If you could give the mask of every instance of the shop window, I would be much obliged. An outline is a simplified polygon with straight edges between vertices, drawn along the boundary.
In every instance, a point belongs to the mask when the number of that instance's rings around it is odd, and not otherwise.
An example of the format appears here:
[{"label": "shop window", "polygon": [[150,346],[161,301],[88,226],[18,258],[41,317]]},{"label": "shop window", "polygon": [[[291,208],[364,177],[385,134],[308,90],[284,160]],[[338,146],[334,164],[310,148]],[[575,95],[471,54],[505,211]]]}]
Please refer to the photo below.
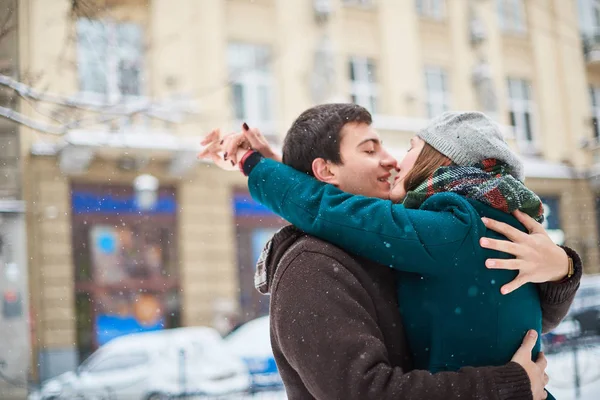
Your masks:
[{"label": "shop window", "polygon": [[116,337],[132,333],[176,327],[180,325],[180,311],[177,246],[176,196],[173,188],[160,188],[157,205],[151,212],[137,209],[132,188],[127,186],[105,185],[73,185],[71,195],[76,300],[77,336],[80,358],[84,358],[97,348]]}]

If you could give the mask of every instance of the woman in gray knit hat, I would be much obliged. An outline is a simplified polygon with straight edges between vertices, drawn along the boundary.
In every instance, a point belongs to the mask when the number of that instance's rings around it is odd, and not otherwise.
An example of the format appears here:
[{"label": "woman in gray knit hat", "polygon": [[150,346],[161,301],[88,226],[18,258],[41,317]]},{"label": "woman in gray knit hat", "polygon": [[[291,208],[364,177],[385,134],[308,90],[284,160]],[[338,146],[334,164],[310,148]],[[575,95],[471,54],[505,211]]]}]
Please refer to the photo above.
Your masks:
[{"label": "woman in gray knit hat", "polygon": [[[524,181],[524,169],[521,160],[514,154],[505,141],[496,123],[484,114],[479,112],[446,112],[433,120],[427,127],[411,139],[408,154],[399,165],[399,171],[391,191],[391,200],[397,202],[403,201],[408,193],[415,190],[430,177],[438,167],[451,165],[461,167],[455,170],[464,173],[469,171],[469,167],[482,167],[481,163],[487,159],[497,160],[503,167],[503,171],[510,176],[506,178],[514,184],[515,189],[523,186],[518,183]],[[527,213],[539,221],[542,217],[541,208],[534,208]],[[514,204],[504,211],[510,212],[522,208],[522,204]],[[536,197],[532,196],[533,200],[541,205]],[[454,189],[437,191],[458,191]]]},{"label": "woman in gray knit hat", "polygon": [[[532,359],[538,358],[542,318],[538,289],[514,271],[495,269],[493,263],[501,263],[511,255],[486,249],[485,237],[501,240],[502,236],[485,228],[487,217],[526,231],[512,212],[521,211],[540,221],[543,214],[541,200],[523,184],[523,165],[505,142],[497,125],[484,114],[478,112],[444,113],[411,140],[411,147],[402,162],[390,193],[393,202],[349,194],[286,166],[266,160],[254,161],[249,168],[246,164],[251,158],[246,152],[241,165],[249,177],[248,184],[253,197],[302,230],[335,244],[348,251],[396,269],[399,304],[415,367],[433,372],[456,371],[465,366],[503,365],[508,363],[528,330],[534,329],[539,335]],[[571,266],[565,280],[573,274]]]}]

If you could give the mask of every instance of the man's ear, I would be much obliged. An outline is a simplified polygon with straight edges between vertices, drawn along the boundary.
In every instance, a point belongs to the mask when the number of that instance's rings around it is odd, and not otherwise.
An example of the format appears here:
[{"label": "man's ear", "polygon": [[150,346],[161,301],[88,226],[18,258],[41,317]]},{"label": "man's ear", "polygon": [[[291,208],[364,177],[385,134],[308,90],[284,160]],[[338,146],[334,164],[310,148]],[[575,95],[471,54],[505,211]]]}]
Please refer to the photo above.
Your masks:
[{"label": "man's ear", "polygon": [[336,170],[331,162],[327,161],[322,158],[315,158],[312,163],[312,170],[315,177],[317,180],[334,185],[338,185],[338,180],[336,174],[335,175]]}]

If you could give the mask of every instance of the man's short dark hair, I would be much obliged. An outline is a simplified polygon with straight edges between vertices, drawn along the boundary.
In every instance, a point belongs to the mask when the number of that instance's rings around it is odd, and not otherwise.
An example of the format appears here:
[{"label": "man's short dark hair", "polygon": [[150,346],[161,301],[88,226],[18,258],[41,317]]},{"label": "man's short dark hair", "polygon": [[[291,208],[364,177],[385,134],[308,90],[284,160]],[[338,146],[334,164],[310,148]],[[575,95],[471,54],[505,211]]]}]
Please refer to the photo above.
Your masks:
[{"label": "man's short dark hair", "polygon": [[322,158],[336,164],[342,164],[340,152],[341,136],[342,128],[349,123],[363,123],[368,125],[372,123],[371,113],[363,107],[350,103],[336,103],[319,105],[306,110],[297,118],[288,131],[284,140],[282,152],[284,163],[302,172],[313,175],[312,167],[313,159]]}]

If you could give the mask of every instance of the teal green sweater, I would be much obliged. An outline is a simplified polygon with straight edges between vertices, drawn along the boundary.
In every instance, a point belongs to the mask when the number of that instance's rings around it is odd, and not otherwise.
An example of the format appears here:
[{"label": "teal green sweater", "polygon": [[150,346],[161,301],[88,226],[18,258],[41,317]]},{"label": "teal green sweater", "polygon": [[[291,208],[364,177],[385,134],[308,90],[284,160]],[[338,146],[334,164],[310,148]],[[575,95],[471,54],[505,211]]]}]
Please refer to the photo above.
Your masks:
[{"label": "teal green sweater", "polygon": [[[540,335],[542,322],[539,295],[534,285],[528,284],[508,295],[501,295],[500,287],[517,276],[515,271],[489,270],[483,265],[486,258],[510,258],[507,254],[484,249],[478,244],[481,237],[504,238],[492,231],[488,231],[481,221],[483,216],[502,221],[522,230],[523,226],[512,216],[478,202],[450,193],[435,194],[418,209],[406,209],[403,205],[384,200],[349,194],[275,161],[263,159],[250,171],[248,185],[252,197],[304,231],[335,244],[348,251],[391,267],[398,271],[398,298],[409,344],[416,368],[433,371],[456,370],[464,366],[502,365],[509,362],[528,329],[536,329]],[[540,343],[538,339],[533,357],[537,357]]]}]

